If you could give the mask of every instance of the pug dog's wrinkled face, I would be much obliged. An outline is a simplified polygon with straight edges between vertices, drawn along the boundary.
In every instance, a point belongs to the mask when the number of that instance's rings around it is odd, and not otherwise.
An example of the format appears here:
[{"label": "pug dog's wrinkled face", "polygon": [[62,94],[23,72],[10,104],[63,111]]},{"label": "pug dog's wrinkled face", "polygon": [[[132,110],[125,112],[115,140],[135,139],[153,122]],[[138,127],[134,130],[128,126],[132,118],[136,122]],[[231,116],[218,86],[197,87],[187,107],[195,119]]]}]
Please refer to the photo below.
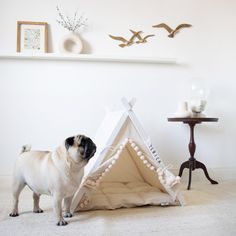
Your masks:
[{"label": "pug dog's wrinkled face", "polygon": [[69,154],[73,160],[77,163],[83,161],[87,163],[91,157],[93,157],[96,151],[96,146],[90,138],[85,136],[86,135],[79,135],[71,137],[70,137],[65,140],[65,146]]}]

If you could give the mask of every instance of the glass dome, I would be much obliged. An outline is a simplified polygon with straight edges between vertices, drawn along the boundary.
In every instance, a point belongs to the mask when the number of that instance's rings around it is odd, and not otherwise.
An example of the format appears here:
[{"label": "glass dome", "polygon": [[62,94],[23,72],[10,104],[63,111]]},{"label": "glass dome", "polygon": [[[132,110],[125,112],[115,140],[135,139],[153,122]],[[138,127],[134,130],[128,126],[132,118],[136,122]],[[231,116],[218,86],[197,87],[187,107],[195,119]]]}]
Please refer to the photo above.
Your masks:
[{"label": "glass dome", "polygon": [[206,116],[202,113],[205,109],[207,102],[207,101],[209,94],[209,90],[198,85],[194,84],[191,86],[190,99],[190,108],[192,112],[194,118],[195,117],[203,117]]}]

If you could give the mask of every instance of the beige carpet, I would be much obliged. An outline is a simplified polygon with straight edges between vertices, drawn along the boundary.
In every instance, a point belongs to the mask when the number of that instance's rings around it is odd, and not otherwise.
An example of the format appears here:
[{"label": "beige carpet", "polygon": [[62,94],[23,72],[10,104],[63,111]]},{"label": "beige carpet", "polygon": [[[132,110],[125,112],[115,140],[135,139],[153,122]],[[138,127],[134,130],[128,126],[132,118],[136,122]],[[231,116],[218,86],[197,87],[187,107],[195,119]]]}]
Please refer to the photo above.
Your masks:
[{"label": "beige carpet", "polygon": [[225,236],[236,235],[236,180],[222,182],[218,185],[210,185],[207,181],[201,182],[194,182],[191,191],[185,190],[186,183],[182,186],[184,194],[186,198],[187,206],[183,207],[143,207],[139,208],[102,211],[91,211],[78,214],[68,220],[69,224],[63,227],[56,226],[51,204],[51,198],[47,196],[41,197],[41,206],[45,213],[39,214],[32,213],[32,194],[30,190],[26,188],[22,193],[19,207],[20,213],[19,217],[12,218],[8,216],[11,208],[11,193],[9,179],[0,178],[0,235],[15,235],[13,236],[22,235],[26,236],[29,235],[51,235],[89,235],[93,236],[102,235],[173,235],[186,235],[215,236],[220,235]]}]

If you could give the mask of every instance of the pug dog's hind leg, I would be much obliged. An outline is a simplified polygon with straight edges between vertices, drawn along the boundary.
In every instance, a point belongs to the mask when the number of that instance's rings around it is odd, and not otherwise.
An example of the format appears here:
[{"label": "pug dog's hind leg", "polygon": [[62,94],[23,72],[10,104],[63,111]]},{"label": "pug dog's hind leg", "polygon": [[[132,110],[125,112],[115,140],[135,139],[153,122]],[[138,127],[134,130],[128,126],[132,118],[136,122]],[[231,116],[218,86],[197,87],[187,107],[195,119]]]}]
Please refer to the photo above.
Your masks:
[{"label": "pug dog's hind leg", "polygon": [[39,195],[34,192],[33,193],[33,199],[34,203],[33,212],[36,213],[43,213],[43,211],[39,206],[40,195]]},{"label": "pug dog's hind leg", "polygon": [[72,217],[72,213],[70,211],[71,203],[73,196],[65,198],[64,199],[64,205],[65,209],[64,216],[65,218],[69,218]]},{"label": "pug dog's hind leg", "polygon": [[19,216],[18,209],[19,196],[22,190],[25,186],[25,182],[20,180],[19,178],[18,180],[14,180],[13,185],[13,207],[11,213],[10,212],[9,216],[14,217]]},{"label": "pug dog's hind leg", "polygon": [[62,215],[62,198],[56,195],[53,196],[53,202],[54,210],[56,217],[58,227],[59,226],[64,226],[68,224],[64,219]]}]

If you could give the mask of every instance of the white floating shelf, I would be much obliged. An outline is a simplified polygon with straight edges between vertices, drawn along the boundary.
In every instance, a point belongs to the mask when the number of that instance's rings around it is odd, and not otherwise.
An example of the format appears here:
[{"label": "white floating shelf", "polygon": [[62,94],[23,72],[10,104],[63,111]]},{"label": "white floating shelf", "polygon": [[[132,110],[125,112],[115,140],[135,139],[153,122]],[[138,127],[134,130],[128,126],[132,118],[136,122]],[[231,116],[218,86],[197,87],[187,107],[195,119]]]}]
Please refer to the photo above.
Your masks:
[{"label": "white floating shelf", "polygon": [[42,60],[63,61],[83,61],[104,62],[111,62],[132,63],[141,63],[162,64],[177,64],[176,59],[172,58],[167,58],[145,57],[127,56],[111,55],[107,55],[87,54],[83,54],[73,55],[48,53],[29,55],[31,54],[18,53],[15,53],[11,54],[0,54],[0,59],[6,59],[27,60]]}]

